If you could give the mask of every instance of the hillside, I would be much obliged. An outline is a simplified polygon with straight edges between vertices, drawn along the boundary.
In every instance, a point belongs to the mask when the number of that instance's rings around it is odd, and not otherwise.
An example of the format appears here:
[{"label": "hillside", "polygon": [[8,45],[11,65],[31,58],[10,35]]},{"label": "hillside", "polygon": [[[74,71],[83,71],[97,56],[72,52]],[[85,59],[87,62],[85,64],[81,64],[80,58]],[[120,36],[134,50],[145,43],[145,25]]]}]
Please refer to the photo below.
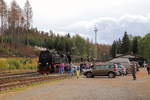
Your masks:
[{"label": "hillside", "polygon": [[6,43],[0,43],[0,48],[1,46],[0,51],[0,57],[37,57],[39,53],[39,50],[34,48],[34,47],[23,45],[25,44],[13,43],[12,44]]}]

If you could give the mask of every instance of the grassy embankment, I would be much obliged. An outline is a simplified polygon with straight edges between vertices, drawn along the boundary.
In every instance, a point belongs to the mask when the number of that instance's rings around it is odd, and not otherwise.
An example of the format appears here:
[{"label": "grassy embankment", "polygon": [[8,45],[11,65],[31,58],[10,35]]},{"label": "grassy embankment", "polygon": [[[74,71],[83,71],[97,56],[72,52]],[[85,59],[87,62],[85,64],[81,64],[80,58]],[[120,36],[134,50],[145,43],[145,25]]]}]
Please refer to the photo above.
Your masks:
[{"label": "grassy embankment", "polygon": [[17,71],[33,71],[37,69],[37,65],[38,59],[36,58],[0,58],[0,72],[4,72]]}]

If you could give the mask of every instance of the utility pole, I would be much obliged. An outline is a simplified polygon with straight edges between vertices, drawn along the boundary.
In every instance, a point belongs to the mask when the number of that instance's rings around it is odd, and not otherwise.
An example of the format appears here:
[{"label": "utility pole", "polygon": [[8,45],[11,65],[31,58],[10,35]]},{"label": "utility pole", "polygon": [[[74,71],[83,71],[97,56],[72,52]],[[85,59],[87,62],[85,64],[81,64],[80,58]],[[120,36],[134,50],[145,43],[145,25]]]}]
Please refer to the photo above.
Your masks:
[{"label": "utility pole", "polygon": [[97,44],[97,34],[98,30],[96,26],[96,24],[94,28],[95,36],[95,44]]},{"label": "utility pole", "polygon": [[97,34],[98,30],[96,26],[96,24],[94,28],[95,35],[95,39],[96,51],[96,58],[95,56],[96,60],[98,57],[98,53],[97,40]]}]

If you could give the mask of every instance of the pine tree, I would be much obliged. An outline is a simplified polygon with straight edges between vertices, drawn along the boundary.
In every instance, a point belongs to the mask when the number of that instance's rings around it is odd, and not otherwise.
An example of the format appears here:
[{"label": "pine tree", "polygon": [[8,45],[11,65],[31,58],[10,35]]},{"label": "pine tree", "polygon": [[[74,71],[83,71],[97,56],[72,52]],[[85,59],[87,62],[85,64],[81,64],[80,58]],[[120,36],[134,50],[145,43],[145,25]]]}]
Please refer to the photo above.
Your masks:
[{"label": "pine tree", "polygon": [[121,45],[122,43],[120,39],[116,41],[116,53],[121,54]]},{"label": "pine tree", "polygon": [[116,41],[114,41],[112,45],[111,52],[112,57],[115,58],[116,56],[116,54],[117,50],[116,52],[117,48]]},{"label": "pine tree", "polygon": [[128,54],[130,50],[130,42],[127,32],[126,33],[125,31],[124,36],[122,40],[122,46],[121,44],[122,49],[123,50],[121,50],[123,54]]},{"label": "pine tree", "polygon": [[118,52],[117,53],[121,54],[121,48],[122,42],[120,38],[119,37],[118,44],[118,51],[117,49]]},{"label": "pine tree", "polygon": [[132,48],[133,52],[133,54],[138,54],[138,38],[136,36],[133,40]]},{"label": "pine tree", "polygon": [[68,39],[69,38],[71,37],[69,32],[67,35]]}]

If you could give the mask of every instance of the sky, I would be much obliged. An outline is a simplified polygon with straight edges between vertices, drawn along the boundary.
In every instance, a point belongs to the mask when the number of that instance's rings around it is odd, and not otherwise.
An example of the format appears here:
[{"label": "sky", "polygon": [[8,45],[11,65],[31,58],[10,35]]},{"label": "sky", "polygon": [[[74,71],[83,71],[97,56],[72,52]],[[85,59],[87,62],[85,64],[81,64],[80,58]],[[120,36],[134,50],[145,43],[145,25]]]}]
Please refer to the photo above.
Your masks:
[{"label": "sky", "polygon": [[[96,26],[98,30],[97,37],[97,39],[98,43],[109,44],[110,44],[115,40],[122,37],[125,31],[129,34],[134,35],[138,35],[143,36],[148,33],[150,33],[150,0],[29,0],[33,9],[33,27],[37,27],[39,29],[44,31],[48,31],[53,30],[53,31],[62,35],[69,33],[72,35],[79,34],[85,38],[89,38],[91,40],[90,41],[94,42],[94,27]],[[19,5],[23,8],[26,0],[16,0]],[[12,0],[4,0],[8,3],[9,5]]]}]

